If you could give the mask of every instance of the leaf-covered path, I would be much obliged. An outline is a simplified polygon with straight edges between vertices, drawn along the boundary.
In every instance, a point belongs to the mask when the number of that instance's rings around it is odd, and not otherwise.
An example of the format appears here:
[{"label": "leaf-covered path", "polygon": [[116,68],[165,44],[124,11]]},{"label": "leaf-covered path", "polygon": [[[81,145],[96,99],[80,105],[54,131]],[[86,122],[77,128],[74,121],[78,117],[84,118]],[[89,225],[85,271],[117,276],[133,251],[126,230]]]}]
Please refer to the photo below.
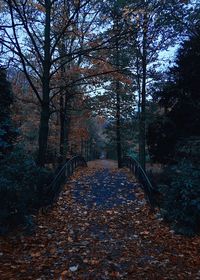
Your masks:
[{"label": "leaf-covered path", "polygon": [[132,279],[200,279],[200,268],[199,264],[200,242],[199,237],[189,238],[176,235],[159,219],[158,214],[150,213],[144,199],[143,193],[130,174],[125,170],[117,170],[114,162],[102,161],[91,163],[88,168],[77,171],[65,187],[58,201],[52,209],[46,213],[41,213],[35,218],[36,222],[35,232],[30,236],[23,235],[18,233],[6,238],[1,238],[0,259],[0,280],[32,279],[37,280],[53,279],[62,280],[66,279],[83,280]]}]

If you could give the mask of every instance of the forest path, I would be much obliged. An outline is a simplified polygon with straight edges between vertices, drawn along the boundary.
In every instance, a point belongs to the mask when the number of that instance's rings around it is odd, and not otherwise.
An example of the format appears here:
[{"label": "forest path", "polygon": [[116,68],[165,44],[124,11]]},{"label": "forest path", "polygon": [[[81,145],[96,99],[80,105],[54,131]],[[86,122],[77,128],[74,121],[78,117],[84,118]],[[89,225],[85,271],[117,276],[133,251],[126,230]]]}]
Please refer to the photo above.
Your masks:
[{"label": "forest path", "polygon": [[100,160],[89,161],[88,163],[88,167],[91,168],[97,168],[95,169],[100,168],[115,169],[117,169],[117,161],[113,160],[103,159],[98,159]]},{"label": "forest path", "polygon": [[[0,238],[0,280],[63,280],[67,279],[80,280],[98,280],[121,279],[135,280],[148,279],[200,279],[200,274],[198,265],[199,261],[200,242],[198,237],[190,239],[174,234],[156,214],[150,213],[145,201],[143,193],[129,172],[125,169],[118,170],[115,166],[115,162],[101,161],[90,163],[88,168],[79,169],[65,186],[59,199],[52,209],[45,214],[41,213],[35,218],[36,222],[35,232],[30,236],[15,233],[9,237]],[[108,168],[102,168],[106,164]]]}]

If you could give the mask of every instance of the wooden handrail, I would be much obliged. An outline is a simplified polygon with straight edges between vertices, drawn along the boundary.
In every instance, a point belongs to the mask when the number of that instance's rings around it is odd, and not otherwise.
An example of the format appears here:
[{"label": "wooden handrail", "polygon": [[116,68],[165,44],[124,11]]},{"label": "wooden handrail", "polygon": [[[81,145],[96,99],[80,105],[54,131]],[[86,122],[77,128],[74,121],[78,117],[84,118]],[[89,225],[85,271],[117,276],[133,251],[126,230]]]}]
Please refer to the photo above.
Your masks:
[{"label": "wooden handrail", "polygon": [[151,208],[154,209],[155,205],[154,195],[154,191],[155,191],[146,173],[143,169],[138,161],[134,158],[129,156],[125,156],[122,160],[122,165],[128,167],[130,170],[135,176],[136,177],[143,188],[145,193],[146,198],[149,203]]}]

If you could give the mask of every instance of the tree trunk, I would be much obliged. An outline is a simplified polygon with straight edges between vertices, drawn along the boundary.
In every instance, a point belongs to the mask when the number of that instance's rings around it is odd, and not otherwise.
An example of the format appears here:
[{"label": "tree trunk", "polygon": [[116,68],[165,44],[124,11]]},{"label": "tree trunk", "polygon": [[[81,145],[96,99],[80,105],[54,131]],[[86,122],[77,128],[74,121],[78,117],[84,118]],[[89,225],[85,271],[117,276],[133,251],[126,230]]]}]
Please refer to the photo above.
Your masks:
[{"label": "tree trunk", "polygon": [[84,156],[83,152],[84,150],[84,143],[82,137],[81,140],[81,156]]},{"label": "tree trunk", "polygon": [[70,121],[70,117],[67,111],[68,105],[67,91],[64,95],[64,89],[61,90],[60,101],[60,152],[61,160],[63,160],[66,158],[68,147],[68,137]]},{"label": "tree trunk", "polygon": [[[67,111],[69,101],[68,98],[68,94],[67,90],[65,86],[65,78],[66,67],[64,64],[65,60],[63,58],[60,63],[64,65],[61,66],[61,80],[62,84],[60,88],[60,158],[61,162],[65,160],[67,155],[68,145],[68,136],[70,117]],[[60,54],[60,57],[65,57],[66,53],[65,46],[65,37],[63,34],[61,45],[59,50]]]},{"label": "tree trunk", "polygon": [[61,89],[60,98],[60,160],[62,163],[64,156],[64,131],[65,123],[64,106],[63,89]]},{"label": "tree trunk", "polygon": [[39,148],[38,157],[37,161],[39,166],[44,166],[46,157],[48,139],[49,125],[50,112],[49,107],[50,85],[50,74],[51,60],[50,49],[51,45],[50,34],[50,25],[51,19],[50,21],[51,13],[51,1],[49,0],[45,0],[46,13],[45,14],[45,32],[44,37],[45,35],[44,48],[43,72],[42,85],[42,103],[40,120],[39,137]]},{"label": "tree trunk", "polygon": [[[121,142],[121,123],[120,125],[121,114],[120,93],[120,84],[118,80],[116,82],[116,130],[117,148],[117,152],[118,168],[121,168],[122,166],[122,159]],[[115,45],[116,43],[116,62],[117,70],[119,71],[120,58],[119,57],[119,39],[117,34]],[[118,24],[118,16],[117,14],[116,23],[116,30],[118,34],[119,27]]]},{"label": "tree trunk", "polygon": [[143,40],[142,47],[143,51],[142,58],[142,83],[141,102],[141,108],[139,124],[139,160],[142,167],[145,171],[146,165],[146,153],[145,149],[146,145],[146,82],[147,62],[147,18],[145,13],[144,17],[143,34]]},{"label": "tree trunk", "polygon": [[121,144],[121,135],[120,118],[120,91],[119,93],[120,87],[119,83],[117,80],[116,87],[117,101],[116,108],[117,106],[116,119],[116,129],[117,145],[117,152],[118,164],[118,168],[121,168],[122,166],[122,161]]},{"label": "tree trunk", "polygon": [[69,112],[68,114],[67,110],[69,106],[69,102],[67,97],[67,93],[65,93],[65,101],[62,97],[60,101],[62,102],[60,114],[60,151],[61,159],[64,160],[66,159],[68,148],[69,130],[70,126],[70,122],[71,118]]},{"label": "tree trunk", "polygon": [[49,122],[49,108],[48,104],[44,104],[42,107],[42,109],[40,117],[39,137],[39,148],[37,162],[39,166],[44,166],[46,157],[47,146],[48,140]]}]

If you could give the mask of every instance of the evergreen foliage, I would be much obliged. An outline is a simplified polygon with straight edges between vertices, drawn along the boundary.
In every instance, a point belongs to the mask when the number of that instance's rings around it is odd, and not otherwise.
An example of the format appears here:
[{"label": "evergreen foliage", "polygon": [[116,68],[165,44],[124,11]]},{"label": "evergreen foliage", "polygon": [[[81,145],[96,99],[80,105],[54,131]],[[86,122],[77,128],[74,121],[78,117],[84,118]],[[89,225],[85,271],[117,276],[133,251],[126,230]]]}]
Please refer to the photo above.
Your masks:
[{"label": "evergreen foliage", "polygon": [[3,233],[11,227],[9,226],[15,226],[21,223],[27,222],[27,217],[34,209],[38,209],[42,204],[45,185],[48,181],[50,173],[46,169],[37,167],[34,160],[30,156],[26,156],[26,152],[15,143],[18,132],[11,118],[11,106],[13,102],[13,96],[10,84],[6,79],[6,72],[1,67],[0,72],[0,233]]},{"label": "evergreen foliage", "polygon": [[152,159],[162,163],[168,163],[168,166],[162,175],[162,184],[159,188],[162,195],[161,210],[164,217],[173,225],[176,232],[183,234],[190,235],[200,232],[200,211],[200,191],[199,187],[200,177],[199,147],[200,125],[200,91],[199,87],[200,67],[200,32],[198,28],[196,33],[190,36],[188,40],[184,42],[178,52],[175,66],[171,68],[168,74],[168,80],[164,85],[161,91],[156,93],[158,95],[159,103],[164,109],[164,116],[160,116],[149,125],[147,136],[148,138],[149,151]]},{"label": "evergreen foliage", "polygon": [[13,122],[11,118],[11,112],[10,108],[13,102],[13,96],[10,84],[6,79],[6,74],[5,70],[1,67],[0,68],[0,159],[12,150],[13,146],[13,144],[15,141],[18,134],[17,130],[14,126]]},{"label": "evergreen foliage", "polygon": [[200,232],[200,190],[199,186],[200,178],[200,170],[187,161],[183,161],[183,162],[169,168],[167,170],[163,175],[163,176],[167,177],[168,185],[161,185],[159,188],[163,196],[161,207],[161,211],[164,217],[173,225],[176,232],[183,234],[190,235]]},{"label": "evergreen foliage", "polygon": [[50,172],[44,168],[38,167],[32,157],[26,155],[25,151],[20,147],[16,147],[14,151],[12,152],[5,158],[0,161],[0,233],[6,232],[10,227],[14,227],[19,224],[27,222],[27,217],[42,206],[44,201],[45,187],[49,181],[50,176]]},{"label": "evergreen foliage", "polygon": [[149,148],[149,152],[151,156],[151,159],[155,162],[163,162],[161,163],[169,162],[172,158],[172,154],[173,156],[176,140],[176,128],[173,122],[168,118],[164,116],[164,117],[159,116],[154,122],[150,123],[147,134],[147,144]]},{"label": "evergreen foliage", "polygon": [[[149,125],[147,134],[149,150],[152,158],[160,161],[161,162],[170,156],[175,155],[174,145],[180,138],[200,135],[200,91],[198,83],[199,83],[200,71],[200,55],[199,51],[200,47],[200,30],[196,34],[191,36],[189,40],[183,43],[178,53],[175,66],[170,70],[168,80],[164,85],[161,91],[156,93],[159,97],[159,104],[166,109],[163,119],[168,120],[168,123],[171,123],[171,129],[166,129],[166,121],[161,120],[152,122],[153,123]],[[168,143],[171,150],[171,154],[169,151],[167,143]],[[164,138],[166,142],[162,148]],[[158,146],[158,150],[154,148]],[[161,149],[161,152],[157,151]]]}]

